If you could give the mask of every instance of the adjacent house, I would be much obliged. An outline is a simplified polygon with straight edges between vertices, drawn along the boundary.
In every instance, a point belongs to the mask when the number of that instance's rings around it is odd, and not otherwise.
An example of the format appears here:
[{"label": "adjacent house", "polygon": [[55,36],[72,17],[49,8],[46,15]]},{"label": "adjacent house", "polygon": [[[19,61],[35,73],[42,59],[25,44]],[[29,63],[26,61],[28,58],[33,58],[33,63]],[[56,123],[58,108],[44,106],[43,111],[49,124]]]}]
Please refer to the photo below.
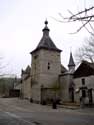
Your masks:
[{"label": "adjacent house", "polygon": [[[94,101],[94,63],[91,63],[86,61],[82,61],[81,63],[74,73],[74,80],[73,78],[75,85],[75,90],[79,90],[79,93],[76,93],[75,96],[75,101],[79,102],[81,97],[82,97],[82,93],[85,97],[90,97],[88,98],[90,103],[93,103]],[[83,93],[82,91],[82,87],[86,88]]]}]

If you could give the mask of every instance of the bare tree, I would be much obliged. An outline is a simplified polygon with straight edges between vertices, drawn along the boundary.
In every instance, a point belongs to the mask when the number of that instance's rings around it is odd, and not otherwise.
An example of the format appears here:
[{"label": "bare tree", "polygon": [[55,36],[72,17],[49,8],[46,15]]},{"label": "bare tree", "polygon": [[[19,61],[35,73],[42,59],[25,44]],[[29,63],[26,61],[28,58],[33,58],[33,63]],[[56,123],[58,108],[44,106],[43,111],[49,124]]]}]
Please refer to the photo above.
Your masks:
[{"label": "bare tree", "polygon": [[79,62],[83,60],[86,60],[90,62],[94,63],[94,36],[92,36],[88,39],[86,39],[86,40],[83,45],[83,46],[78,49],[75,55],[75,57],[78,63]]},{"label": "bare tree", "polygon": [[69,17],[65,17],[60,13],[59,12],[59,16],[62,18],[59,20],[55,18],[54,19],[59,22],[62,23],[63,23],[78,22],[76,21],[81,22],[81,24],[79,28],[73,33],[71,34],[77,33],[83,29],[84,27],[91,35],[91,37],[84,42],[84,45],[77,50],[76,54],[75,58],[76,56],[77,62],[78,62],[82,60],[87,60],[93,63],[94,63],[94,29],[93,25],[94,21],[94,6],[87,8],[83,8],[85,9],[76,13],[74,13],[69,10],[68,9],[68,13],[71,15]]},{"label": "bare tree", "polygon": [[94,6],[93,6],[89,8],[86,8],[83,10],[76,13],[74,13],[69,10],[68,9],[68,13],[71,15],[68,17],[63,17],[63,16],[60,12],[59,14],[61,18],[61,20],[56,20],[62,23],[63,23],[78,22],[76,21],[81,22],[81,23],[80,27],[72,34],[77,33],[83,29],[84,27],[91,35],[91,37],[84,42],[83,46],[78,49],[76,53],[76,57],[77,61],[78,62],[82,60],[86,60],[91,62],[94,63],[94,29],[93,25],[94,21]]},{"label": "bare tree", "polygon": [[[72,22],[77,22],[77,21],[81,22],[81,26],[76,30],[77,31],[73,33],[75,33],[79,32],[82,28],[84,28],[92,35],[94,35],[94,29],[92,23],[94,23],[94,7],[93,6],[89,8],[86,8],[83,10],[74,14],[74,13],[69,10],[68,11],[71,15],[68,17],[63,17],[63,16],[60,12],[59,14],[61,18],[61,20],[54,19],[62,23],[66,23],[67,21],[67,23]],[[87,28],[87,24],[90,28],[90,31],[89,28]]]},{"label": "bare tree", "polygon": [[13,75],[17,75],[15,74],[11,74],[10,71],[7,71],[7,68],[10,64],[10,60],[9,62],[5,62],[7,61],[3,59],[6,59],[2,56],[0,56],[0,78],[4,77],[9,76],[9,77]]}]

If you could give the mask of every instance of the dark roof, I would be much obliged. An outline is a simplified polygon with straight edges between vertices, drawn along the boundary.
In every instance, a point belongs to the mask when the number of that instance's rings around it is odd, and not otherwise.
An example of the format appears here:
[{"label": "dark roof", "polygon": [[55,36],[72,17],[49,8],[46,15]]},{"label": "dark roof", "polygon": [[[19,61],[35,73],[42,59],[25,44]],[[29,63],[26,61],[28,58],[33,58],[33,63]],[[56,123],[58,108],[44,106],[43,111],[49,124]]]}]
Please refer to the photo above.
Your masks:
[{"label": "dark roof", "polygon": [[91,63],[86,61],[82,61],[82,62],[79,66],[74,73],[74,78],[78,78],[87,76],[94,75],[94,63]]},{"label": "dark roof", "polygon": [[22,74],[30,74],[31,69],[32,68],[28,65],[24,71],[22,68]]},{"label": "dark roof", "polygon": [[68,67],[72,66],[76,66],[75,65],[73,58],[72,53],[71,51],[70,56]]},{"label": "dark roof", "polygon": [[63,73],[67,72],[67,70],[61,63],[61,73]]},{"label": "dark roof", "polygon": [[31,54],[36,51],[40,49],[44,49],[56,51],[61,52],[61,50],[57,48],[53,41],[52,40],[49,35],[49,31],[50,31],[47,25],[48,23],[48,21],[45,21],[45,26],[43,30],[41,31],[43,31],[43,35],[38,45],[35,50],[32,51]]}]

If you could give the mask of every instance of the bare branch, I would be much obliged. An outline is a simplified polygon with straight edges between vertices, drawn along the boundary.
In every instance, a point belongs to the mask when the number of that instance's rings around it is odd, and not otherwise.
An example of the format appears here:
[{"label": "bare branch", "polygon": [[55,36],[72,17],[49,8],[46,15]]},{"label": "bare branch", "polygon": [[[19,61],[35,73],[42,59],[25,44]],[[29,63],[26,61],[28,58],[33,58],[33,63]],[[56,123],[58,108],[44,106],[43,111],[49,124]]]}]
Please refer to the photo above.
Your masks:
[{"label": "bare branch", "polygon": [[76,32],[70,34],[75,34],[81,30],[81,29],[87,25],[87,23],[89,23],[91,19],[90,19],[85,23],[78,29],[77,30]]},{"label": "bare branch", "polygon": [[81,61],[82,59],[87,60],[93,63],[94,63],[94,36],[91,36],[88,40],[87,38],[83,46],[78,49],[76,53],[76,56],[77,60]]},{"label": "bare branch", "polygon": [[[94,18],[94,15],[91,15],[89,16],[77,17],[72,18],[73,21],[88,21],[90,19]],[[94,20],[91,21],[94,22]],[[70,19],[70,18],[69,17],[69,19]]]},{"label": "bare branch", "polygon": [[59,20],[53,17],[50,17],[53,19],[58,22],[65,23],[65,21]]},{"label": "bare branch", "polygon": [[[74,22],[72,21],[66,21],[65,18],[61,17],[64,19],[62,20],[60,20],[55,18],[51,16],[51,18],[58,22],[63,23]],[[60,16],[60,13],[59,14]]]},{"label": "bare branch", "polygon": [[[94,36],[94,33],[90,31],[89,30],[86,26],[86,24],[84,27],[87,31],[89,33],[93,36]],[[83,25],[83,22],[82,23]]]},{"label": "bare branch", "polygon": [[94,29],[90,22],[89,23],[89,24],[91,28],[93,31],[94,33]]},{"label": "bare branch", "polygon": [[[71,16],[70,19],[73,19],[73,17],[80,15],[89,11],[93,9],[94,9],[93,5],[91,8],[86,9],[86,8],[82,11],[78,12],[78,13]],[[88,18],[88,17],[87,16],[87,18]]]},{"label": "bare branch", "polygon": [[91,7],[87,9],[86,7],[83,11],[77,12],[79,13],[73,14],[69,9],[68,12],[72,15],[69,17],[63,17],[61,13],[59,13],[59,15],[61,18],[62,19],[58,21],[62,23],[64,22],[68,22],[66,23],[71,22],[78,22],[76,21],[82,22],[82,26],[80,26],[79,30],[78,28],[76,32],[70,34],[74,34],[78,32],[83,28],[85,27],[86,30],[92,35],[94,35],[91,31],[90,32],[86,26],[88,23],[92,31],[94,31],[94,29],[90,22],[94,22],[94,14],[90,14],[90,11],[94,9],[94,6]]}]

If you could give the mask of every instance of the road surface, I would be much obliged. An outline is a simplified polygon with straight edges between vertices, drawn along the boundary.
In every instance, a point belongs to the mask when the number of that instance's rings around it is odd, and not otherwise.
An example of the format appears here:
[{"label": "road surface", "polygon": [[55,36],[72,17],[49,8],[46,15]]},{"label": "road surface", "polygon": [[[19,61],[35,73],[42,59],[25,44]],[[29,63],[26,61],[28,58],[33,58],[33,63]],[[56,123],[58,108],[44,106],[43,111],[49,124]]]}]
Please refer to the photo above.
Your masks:
[{"label": "road surface", "polygon": [[11,99],[5,98],[0,98],[0,125],[94,125],[94,108],[90,109],[74,109],[76,110],[60,108],[56,109],[52,109],[52,107],[50,106],[42,106],[38,104],[33,104],[26,100],[22,100],[15,98],[9,98]]}]

